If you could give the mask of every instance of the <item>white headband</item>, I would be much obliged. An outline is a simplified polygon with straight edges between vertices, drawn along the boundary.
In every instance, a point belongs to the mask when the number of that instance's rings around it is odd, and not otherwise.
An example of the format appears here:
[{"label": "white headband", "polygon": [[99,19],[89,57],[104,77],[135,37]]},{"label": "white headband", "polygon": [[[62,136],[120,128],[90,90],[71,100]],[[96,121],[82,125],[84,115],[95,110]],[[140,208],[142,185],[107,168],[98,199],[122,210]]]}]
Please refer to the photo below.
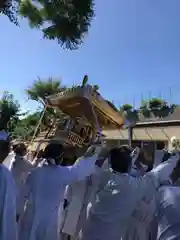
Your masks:
[{"label": "white headband", "polygon": [[7,140],[8,138],[8,134],[4,131],[6,130],[1,130],[0,133],[0,140]]}]

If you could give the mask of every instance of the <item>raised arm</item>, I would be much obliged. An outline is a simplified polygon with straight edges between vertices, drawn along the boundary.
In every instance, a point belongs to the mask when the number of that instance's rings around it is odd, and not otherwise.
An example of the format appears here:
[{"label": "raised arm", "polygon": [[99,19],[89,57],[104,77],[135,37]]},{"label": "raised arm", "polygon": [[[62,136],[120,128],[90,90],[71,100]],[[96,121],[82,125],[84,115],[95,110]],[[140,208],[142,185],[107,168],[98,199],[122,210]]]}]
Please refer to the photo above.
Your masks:
[{"label": "raised arm", "polygon": [[[99,166],[99,163],[97,160],[99,159],[99,155],[101,154],[102,150],[101,146],[91,146],[86,153],[82,157],[78,159],[74,165],[70,167],[68,167],[69,171],[70,171],[71,177],[70,176],[71,181],[79,181],[85,179],[85,177],[89,176],[97,171],[97,167]],[[96,164],[97,162],[98,164]]]},{"label": "raised arm", "polygon": [[148,173],[146,174],[142,177],[137,178],[133,178],[131,179],[132,191],[134,191],[134,195],[137,199],[141,199],[144,196],[150,191],[154,192],[154,190],[160,186],[160,184],[168,180],[169,180],[170,176],[171,175],[179,160],[179,154],[177,154],[175,155],[170,157],[167,161],[162,163]]}]

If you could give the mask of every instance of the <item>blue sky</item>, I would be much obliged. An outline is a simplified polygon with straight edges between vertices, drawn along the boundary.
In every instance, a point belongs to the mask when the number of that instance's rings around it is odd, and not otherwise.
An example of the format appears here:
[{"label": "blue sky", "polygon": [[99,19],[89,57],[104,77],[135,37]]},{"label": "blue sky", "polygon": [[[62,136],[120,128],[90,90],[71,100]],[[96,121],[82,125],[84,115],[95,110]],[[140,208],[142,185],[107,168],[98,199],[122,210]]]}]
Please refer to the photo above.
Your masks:
[{"label": "blue sky", "polygon": [[39,77],[44,78],[53,77],[62,79],[63,83],[69,85],[80,82],[84,74],[88,74],[90,83],[95,84],[99,84],[102,95],[119,105],[126,102],[132,103],[134,98],[136,106],[140,100],[143,92],[143,97],[154,96],[161,96],[169,100],[169,86],[172,86],[172,101],[179,101],[178,94],[180,87],[180,0],[96,0],[96,15],[89,33],[84,40],[84,44],[76,51],[70,51],[64,50],[54,41],[49,41],[43,40],[41,32],[37,30],[33,30],[29,28],[28,23],[24,20],[20,20],[20,26],[19,28],[10,23],[8,19],[1,16],[0,24],[1,34],[0,41],[1,51],[0,70],[1,68],[0,83],[0,91],[7,90],[13,93],[22,105],[23,109],[35,109],[36,106],[34,102],[28,101],[24,93],[24,89],[31,85],[33,81]]}]

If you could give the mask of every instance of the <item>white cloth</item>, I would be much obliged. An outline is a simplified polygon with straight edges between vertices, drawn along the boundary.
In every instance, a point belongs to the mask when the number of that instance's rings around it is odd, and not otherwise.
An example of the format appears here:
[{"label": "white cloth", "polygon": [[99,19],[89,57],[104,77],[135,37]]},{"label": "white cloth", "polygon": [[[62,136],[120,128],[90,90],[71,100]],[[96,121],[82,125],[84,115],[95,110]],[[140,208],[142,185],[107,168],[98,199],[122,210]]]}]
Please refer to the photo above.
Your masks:
[{"label": "white cloth", "polygon": [[[75,181],[79,181],[83,179],[91,174],[95,171],[95,162],[98,158],[95,156],[79,161],[79,163],[70,167],[64,167],[55,165],[51,166],[43,166],[35,169],[27,179],[27,183],[24,187],[24,191],[22,191],[22,196],[21,198],[23,201],[21,205],[21,214],[19,222],[19,240],[47,240],[51,239],[56,240],[60,240],[60,227],[62,224],[62,211],[63,207],[64,193],[66,185],[71,184]],[[23,213],[23,208],[24,208],[26,199],[28,200],[24,214]]]},{"label": "white cloth", "polygon": [[5,159],[3,162],[3,164],[7,169],[11,170],[13,163],[15,160],[15,154],[13,150],[10,154],[9,152],[9,154]]},{"label": "white cloth", "polygon": [[164,156],[165,152],[164,150],[156,150],[155,152],[154,159],[154,163],[153,167],[156,167],[161,163]]},{"label": "white cloth", "polygon": [[86,228],[82,237],[83,240],[108,240],[110,239],[117,240],[121,239],[124,235],[129,224],[129,220],[131,215],[135,209],[137,203],[151,191],[155,191],[162,181],[169,179],[169,177],[177,163],[180,156],[175,156],[166,162],[161,164],[157,168],[146,174],[142,177],[138,178],[133,177],[127,174],[112,174],[110,179],[105,187],[97,196],[96,202],[93,207],[88,220]]},{"label": "white cloth", "polygon": [[180,227],[179,229],[180,223],[180,210],[179,206],[180,198],[180,187],[170,186],[165,186],[161,188],[160,189],[157,195],[157,240],[173,240],[180,239]]},{"label": "white cloth", "polygon": [[109,169],[109,164],[108,159],[106,159],[101,168],[97,167],[95,173],[85,179],[85,180],[73,183],[72,185],[68,186],[65,197],[68,201],[69,203],[68,208],[64,211],[66,212],[62,231],[67,234],[72,236],[74,240],[75,239],[82,228],[87,218],[89,211],[95,200],[95,195],[98,188],[101,187],[107,182],[108,178],[107,173]]},{"label": "white cloth", "polygon": [[82,208],[84,200],[86,194],[86,190],[88,186],[86,185],[87,183],[87,179],[79,182],[77,182],[69,186],[68,187],[68,199],[69,205],[67,209],[66,210],[67,213],[66,214],[63,227],[62,232],[72,236],[76,233],[76,230],[78,222]]},{"label": "white cloth", "polygon": [[16,203],[15,184],[14,180],[8,169],[2,165],[0,165],[0,190],[1,188],[0,197],[0,239],[3,240],[17,240],[17,234],[16,215]]},{"label": "white cloth", "polygon": [[139,168],[134,164],[132,167],[130,175],[135,177],[139,177],[144,175],[145,174],[147,170],[147,166],[143,165],[146,167],[142,167],[144,166],[140,163],[141,168]]},{"label": "white cloth", "polygon": [[75,239],[84,225],[89,213],[89,211],[95,200],[95,195],[98,190],[102,178],[102,174],[105,172],[99,168],[97,168],[95,173],[85,179],[85,180],[77,182],[68,187],[68,199],[70,202],[67,211],[66,218],[64,223],[63,232],[70,235]]},{"label": "white cloth", "polygon": [[[151,223],[154,216],[155,206],[155,199],[156,189],[150,189],[150,190],[147,195],[139,201],[131,215],[128,224],[126,232],[123,238],[123,240],[148,240],[151,227]],[[138,169],[135,165],[131,172],[131,176],[135,176],[139,177],[144,175],[146,173],[144,169]]]},{"label": "white cloth", "polygon": [[[155,195],[156,197],[156,191],[155,189],[153,190],[150,189],[147,195],[139,201],[137,205],[130,218],[129,222],[129,226],[127,229],[127,231],[124,239],[126,240],[130,239],[129,240],[133,239],[136,240],[144,240],[149,239],[150,234],[151,230],[151,224],[152,224],[156,208]],[[163,181],[163,185],[165,184]]]},{"label": "white cloth", "polygon": [[27,161],[25,157],[21,157],[18,155],[17,154],[14,158],[13,165],[12,163],[11,171],[15,181],[16,185],[16,194],[17,198],[16,202],[17,206],[17,214],[19,211],[20,205],[19,207],[20,201],[19,196],[21,189],[27,178],[28,174],[32,171],[33,167],[33,165],[28,161]]},{"label": "white cloth", "polygon": [[148,240],[150,235],[151,229],[151,225],[153,220],[156,207],[155,197],[156,193],[156,190],[154,189],[150,189],[146,196],[139,201],[131,215],[129,221],[128,220],[128,225],[125,236],[124,235],[123,240]]},{"label": "white cloth", "polygon": [[[170,156],[170,158],[166,161],[158,165],[156,168],[152,169],[152,171],[151,172],[156,174],[156,175],[158,174],[159,178],[160,183],[162,183],[162,184],[167,181],[169,181],[170,177],[170,176],[172,172],[176,166],[180,158],[179,153],[175,154],[177,155]],[[159,173],[160,173],[159,175],[158,172]]]}]

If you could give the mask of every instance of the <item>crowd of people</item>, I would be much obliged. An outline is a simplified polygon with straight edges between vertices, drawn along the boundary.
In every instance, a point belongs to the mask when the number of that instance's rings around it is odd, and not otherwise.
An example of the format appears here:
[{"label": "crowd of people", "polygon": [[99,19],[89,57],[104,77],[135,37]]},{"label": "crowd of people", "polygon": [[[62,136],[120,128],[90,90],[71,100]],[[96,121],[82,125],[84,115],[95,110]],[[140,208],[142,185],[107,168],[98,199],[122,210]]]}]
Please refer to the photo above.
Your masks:
[{"label": "crowd of people", "polygon": [[23,143],[13,144],[9,141],[8,135],[4,131],[0,131],[0,185],[1,189],[0,200],[0,240],[36,240],[173,240],[180,239],[180,212],[179,208],[180,196],[180,190],[178,178],[180,180],[180,155],[178,151],[167,152],[169,151],[164,149],[155,151],[154,158],[154,165],[150,169],[149,164],[143,154],[143,149],[138,148],[132,149],[128,146],[122,146],[114,148],[110,148],[104,145],[92,145],[83,156],[77,159],[73,165],[69,166],[67,158],[64,155],[64,147],[59,143],[49,143],[38,159],[29,159],[26,147]]}]

